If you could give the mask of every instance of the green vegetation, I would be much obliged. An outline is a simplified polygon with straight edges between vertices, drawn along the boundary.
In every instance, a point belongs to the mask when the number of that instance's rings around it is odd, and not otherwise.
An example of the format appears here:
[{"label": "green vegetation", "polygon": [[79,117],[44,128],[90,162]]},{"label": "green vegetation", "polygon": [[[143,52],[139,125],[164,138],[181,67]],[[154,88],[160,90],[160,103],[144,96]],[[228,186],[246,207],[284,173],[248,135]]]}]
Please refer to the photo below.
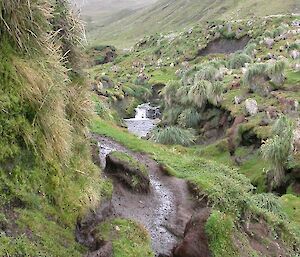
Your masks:
[{"label": "green vegetation", "polygon": [[83,76],[81,64],[82,63],[79,45],[83,34],[83,28],[76,16],[71,10],[68,1],[56,1],[51,4],[41,1],[9,0],[0,2],[1,19],[0,24],[0,104],[1,108],[0,117],[1,148],[0,161],[0,213],[3,221],[8,220],[0,229],[0,256],[81,256],[87,251],[74,239],[74,227],[78,218],[97,207],[101,197],[102,182],[99,176],[99,169],[92,163],[88,140],[86,136],[87,125],[91,116],[89,89]]},{"label": "green vegetation", "polygon": [[[252,61],[251,57],[249,55],[242,53],[237,53],[232,55],[228,62],[229,67],[232,69],[237,69],[243,67],[247,63],[251,63]],[[250,47],[246,50],[250,52],[251,52],[252,49]]]},{"label": "green vegetation", "polygon": [[112,151],[110,155],[115,158],[119,160],[123,161],[127,163],[132,167],[139,169],[144,175],[146,175],[148,174],[148,170],[146,166],[134,158],[130,155],[126,154],[127,153],[116,151]]},{"label": "green vegetation", "polygon": [[151,140],[152,140],[157,143],[169,145],[179,145],[188,146],[193,144],[195,140],[195,137],[192,131],[179,128],[177,127],[169,126],[165,128],[158,128],[151,132]]},{"label": "green vegetation", "polygon": [[[250,212],[252,217],[257,215],[261,215],[265,216],[266,220],[278,229],[285,226],[284,232],[290,239],[285,243],[288,245],[296,240],[294,232],[288,229],[289,227],[284,218],[277,213],[270,212],[269,205],[261,204],[261,200],[258,201],[251,192],[253,188],[248,179],[238,173],[236,169],[199,157],[197,153],[186,148],[176,146],[176,147],[157,146],[153,143],[141,140],[119,128],[99,120],[94,120],[91,129],[93,132],[108,136],[119,142],[134,151],[142,152],[150,154],[155,160],[166,165],[172,170],[172,174],[192,182],[199,194],[199,199],[206,195],[210,202],[214,207],[215,210],[219,210],[224,215],[231,215],[232,221],[236,224],[243,221]],[[215,247],[216,251],[220,250],[218,246],[220,237],[211,238],[210,244]],[[230,241],[227,237],[228,246],[230,249]],[[283,236],[282,241],[288,237]],[[283,212],[289,209],[286,207]],[[235,229],[228,231],[237,231]],[[292,220],[289,221],[294,224]],[[227,229],[229,226],[225,226]]]},{"label": "green vegetation", "polygon": [[264,159],[270,160],[272,167],[273,176],[273,180],[271,184],[271,188],[275,188],[281,186],[285,181],[285,177],[286,173],[285,169],[287,168],[288,162],[291,157],[292,151],[292,142],[293,138],[294,122],[285,116],[281,116],[276,122],[273,127],[273,137],[268,139],[265,144],[263,144],[261,148]]},{"label": "green vegetation", "polygon": [[213,211],[207,221],[206,226],[206,232],[208,236],[210,244],[210,248],[212,252],[214,257],[221,256],[229,257],[234,256],[238,256],[238,252],[233,243],[234,223],[231,217],[217,211]]},{"label": "green vegetation", "polygon": [[112,240],[113,244],[113,251],[114,257],[154,257],[154,254],[151,249],[150,238],[148,234],[145,229],[140,225],[130,220],[120,219],[116,219],[114,220],[110,220],[98,226],[97,229],[99,236],[105,240]]},{"label": "green vegetation", "polygon": [[[116,4],[112,10],[106,10],[102,8],[97,8],[97,6],[93,1],[90,5],[86,5],[83,9],[84,14],[86,14],[86,20],[90,23],[88,34],[93,42],[103,42],[121,47],[127,47],[133,44],[147,33],[152,34],[172,31],[176,31],[192,27],[195,23],[216,20],[225,20],[227,21],[236,20],[252,17],[254,13],[256,17],[261,17],[266,15],[296,12],[294,7],[299,8],[297,0],[287,0],[283,6],[281,0],[274,0],[272,6],[269,6],[268,3],[262,0],[251,0],[240,2],[232,0],[223,1],[219,0],[212,3],[209,1],[201,1],[193,0],[189,2],[182,0],[175,2],[171,0],[161,0],[154,3],[151,1],[151,5],[136,12],[127,11],[117,12],[112,11],[122,3]],[[226,29],[223,34],[234,35],[235,31],[229,33]],[[134,2],[138,2],[139,5],[144,3],[142,1],[130,1],[130,3]],[[143,21],[140,25],[135,21]],[[119,21],[122,18],[122,25],[121,27]],[[279,26],[270,29],[271,32]],[[99,24],[104,25],[100,28]]]}]

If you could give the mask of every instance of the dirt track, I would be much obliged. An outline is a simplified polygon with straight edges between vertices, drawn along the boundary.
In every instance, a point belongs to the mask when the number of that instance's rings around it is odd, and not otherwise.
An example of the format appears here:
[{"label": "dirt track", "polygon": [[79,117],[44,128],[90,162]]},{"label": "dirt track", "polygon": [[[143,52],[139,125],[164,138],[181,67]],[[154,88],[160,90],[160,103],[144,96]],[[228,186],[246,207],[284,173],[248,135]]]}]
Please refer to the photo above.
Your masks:
[{"label": "dirt track", "polygon": [[108,153],[114,150],[125,152],[131,155],[141,162],[148,166],[151,183],[151,189],[149,194],[138,194],[129,190],[118,181],[114,180],[114,190],[112,202],[117,216],[133,219],[143,225],[149,232],[151,236],[153,249],[157,256],[160,254],[168,255],[177,242],[182,238],[186,224],[192,216],[195,208],[195,204],[189,192],[187,184],[184,180],[168,176],[162,173],[157,163],[147,156],[139,153],[133,153],[121,145],[108,138],[99,136],[93,136],[98,142],[100,153],[100,158],[103,168],[105,165],[105,158]]}]

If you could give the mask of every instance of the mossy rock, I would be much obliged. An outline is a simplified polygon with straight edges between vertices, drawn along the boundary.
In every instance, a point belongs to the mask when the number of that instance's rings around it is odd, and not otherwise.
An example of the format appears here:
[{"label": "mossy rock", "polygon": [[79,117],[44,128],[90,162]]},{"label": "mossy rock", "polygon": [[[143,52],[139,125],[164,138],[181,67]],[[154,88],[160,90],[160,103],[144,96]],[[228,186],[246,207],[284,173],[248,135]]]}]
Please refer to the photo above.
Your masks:
[{"label": "mossy rock", "polygon": [[111,174],[126,185],[133,190],[137,192],[150,192],[150,181],[147,167],[131,156],[125,153],[121,152],[114,151],[109,154],[106,158],[106,164],[105,171],[110,174]]}]

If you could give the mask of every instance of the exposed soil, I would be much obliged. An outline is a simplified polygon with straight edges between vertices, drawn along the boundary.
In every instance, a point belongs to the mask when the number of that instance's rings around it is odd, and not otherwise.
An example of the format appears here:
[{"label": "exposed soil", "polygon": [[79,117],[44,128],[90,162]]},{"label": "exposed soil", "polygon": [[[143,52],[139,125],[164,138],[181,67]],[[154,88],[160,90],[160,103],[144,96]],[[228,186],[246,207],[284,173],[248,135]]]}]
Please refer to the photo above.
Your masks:
[{"label": "exposed soil", "polygon": [[157,256],[169,256],[172,250],[178,241],[182,239],[186,225],[192,216],[196,209],[196,203],[193,199],[189,191],[187,183],[183,180],[173,177],[168,176],[162,172],[157,162],[156,162],[144,154],[138,153],[133,153],[121,145],[108,138],[94,135],[94,137],[98,142],[101,164],[105,168],[105,159],[108,153],[115,150],[128,153],[143,163],[149,168],[150,181],[150,192],[147,194],[138,194],[130,190],[118,181],[114,179],[114,191],[112,201],[115,211],[115,215],[135,220],[145,226],[151,235],[152,243],[152,247]]},{"label": "exposed soil", "polygon": [[246,46],[250,39],[250,38],[246,36],[239,39],[218,39],[213,41],[208,44],[206,48],[199,50],[198,55],[199,56],[203,56],[211,54],[228,54],[233,53],[239,50],[241,50]]}]

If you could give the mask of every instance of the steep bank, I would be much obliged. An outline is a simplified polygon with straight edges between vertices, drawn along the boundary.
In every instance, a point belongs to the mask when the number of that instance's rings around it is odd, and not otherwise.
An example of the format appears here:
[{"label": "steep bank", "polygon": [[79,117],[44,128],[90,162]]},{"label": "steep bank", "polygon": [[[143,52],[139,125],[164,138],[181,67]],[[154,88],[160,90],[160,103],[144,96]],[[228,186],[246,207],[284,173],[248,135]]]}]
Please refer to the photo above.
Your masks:
[{"label": "steep bank", "polygon": [[100,171],[91,161],[89,145],[86,133],[90,116],[89,93],[80,64],[82,63],[81,50],[78,46],[83,35],[83,28],[76,15],[71,11],[68,1],[44,1],[6,0],[0,2],[0,143],[1,150],[0,159],[0,256],[82,256],[87,250],[75,240],[74,233],[77,218],[84,215],[98,206],[101,196],[105,191],[99,175]]}]

